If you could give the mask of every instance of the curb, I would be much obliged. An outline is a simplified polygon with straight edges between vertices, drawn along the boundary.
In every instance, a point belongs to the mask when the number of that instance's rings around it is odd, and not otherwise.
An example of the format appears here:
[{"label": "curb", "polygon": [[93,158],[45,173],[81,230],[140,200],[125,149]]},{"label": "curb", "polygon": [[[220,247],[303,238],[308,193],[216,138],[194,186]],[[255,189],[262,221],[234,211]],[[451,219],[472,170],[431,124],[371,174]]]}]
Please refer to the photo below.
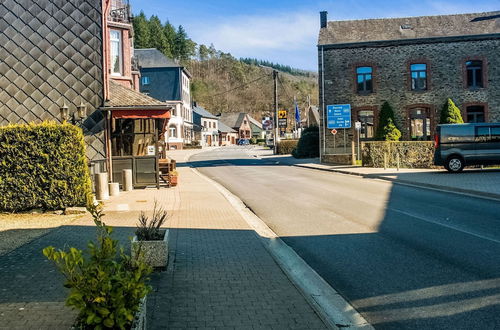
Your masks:
[{"label": "curb", "polygon": [[393,182],[393,183],[398,184],[417,187],[419,188],[443,191],[460,195],[466,195],[471,197],[480,198],[491,199],[496,201],[500,201],[500,194],[484,192],[460,188],[451,187],[440,185],[425,183],[416,182],[408,180],[391,178],[382,176],[378,176],[374,175],[368,178],[365,174],[343,170],[332,169],[326,168],[318,168],[318,167],[300,164],[295,164],[291,166],[297,167],[316,170],[343,174],[356,176],[368,179],[375,179]]},{"label": "curb", "polygon": [[273,231],[234,194],[217,182],[204,175],[194,168],[190,168],[193,172],[213,185],[229,202],[234,208],[253,229],[265,247],[290,280],[299,290],[327,326],[333,329],[363,329],[369,330],[374,329],[348,302],[319,275],[289,246],[281,240],[277,234]]}]

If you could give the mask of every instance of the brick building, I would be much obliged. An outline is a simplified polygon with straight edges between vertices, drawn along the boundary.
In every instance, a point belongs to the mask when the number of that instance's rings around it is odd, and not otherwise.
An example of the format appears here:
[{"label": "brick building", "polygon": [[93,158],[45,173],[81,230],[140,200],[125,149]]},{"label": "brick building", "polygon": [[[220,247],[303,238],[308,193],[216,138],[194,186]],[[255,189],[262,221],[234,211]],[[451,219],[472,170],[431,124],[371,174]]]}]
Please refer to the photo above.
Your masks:
[{"label": "brick building", "polygon": [[[363,124],[359,138],[367,140],[373,139],[380,109],[384,101],[388,101],[395,111],[396,123],[405,140],[430,140],[438,123],[440,111],[447,98],[451,98],[460,109],[465,122],[500,121],[500,11],[475,14],[339,21],[327,21],[327,12],[321,12],[318,51],[320,82],[320,101],[323,109],[321,123],[325,123],[323,115],[328,104],[351,104],[351,122],[359,121]],[[348,162],[351,142],[356,133],[353,129],[339,130],[335,136],[322,124],[321,153],[324,161]]]}]

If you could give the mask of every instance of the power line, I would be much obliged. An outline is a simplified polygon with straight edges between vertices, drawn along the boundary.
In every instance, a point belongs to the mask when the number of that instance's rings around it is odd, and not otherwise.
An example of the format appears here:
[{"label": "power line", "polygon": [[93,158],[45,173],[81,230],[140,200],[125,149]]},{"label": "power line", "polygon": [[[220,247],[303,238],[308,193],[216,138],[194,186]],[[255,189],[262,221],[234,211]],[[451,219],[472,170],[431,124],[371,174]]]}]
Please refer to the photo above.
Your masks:
[{"label": "power line", "polygon": [[266,77],[268,77],[268,75],[263,75],[265,76],[262,76],[249,82],[238,86],[222,92],[208,96],[208,97],[212,98],[218,96],[228,93],[237,89],[245,87],[249,85]]}]

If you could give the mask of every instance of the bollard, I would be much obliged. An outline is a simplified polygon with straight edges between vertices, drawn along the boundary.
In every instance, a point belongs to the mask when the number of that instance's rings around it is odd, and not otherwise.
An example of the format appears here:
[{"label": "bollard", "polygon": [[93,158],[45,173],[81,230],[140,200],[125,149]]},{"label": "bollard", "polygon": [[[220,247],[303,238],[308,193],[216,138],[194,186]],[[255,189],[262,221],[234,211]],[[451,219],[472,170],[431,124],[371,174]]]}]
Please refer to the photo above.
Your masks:
[{"label": "bollard", "polygon": [[96,174],[95,175],[95,185],[96,199],[99,200],[105,200],[109,199],[108,175],[107,173],[98,173]]},{"label": "bollard", "polygon": [[113,183],[109,183],[109,195],[112,196],[118,196],[119,194],[119,183],[115,182],[111,182]]},{"label": "bollard", "polygon": [[123,184],[122,190],[125,191],[129,191],[133,190],[132,171],[132,169],[126,169],[122,170],[122,186]]}]

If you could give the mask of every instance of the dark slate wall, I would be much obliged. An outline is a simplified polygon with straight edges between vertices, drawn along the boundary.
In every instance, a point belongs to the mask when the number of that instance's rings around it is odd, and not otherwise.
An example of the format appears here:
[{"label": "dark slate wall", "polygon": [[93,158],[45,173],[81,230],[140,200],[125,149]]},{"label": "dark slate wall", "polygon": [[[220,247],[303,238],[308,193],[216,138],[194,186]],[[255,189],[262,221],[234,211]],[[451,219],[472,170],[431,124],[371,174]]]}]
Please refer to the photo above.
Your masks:
[{"label": "dark slate wall", "polygon": [[141,68],[140,71],[142,77],[147,76],[150,80],[150,85],[143,85],[141,78],[140,91],[147,94],[152,97],[162,101],[172,101],[181,100],[180,85],[181,84],[180,77],[180,68],[176,67],[167,67],[163,68]]},{"label": "dark slate wall", "polygon": [[[407,110],[408,106],[418,104],[428,104],[433,106],[434,121],[433,126],[438,123],[440,110],[447,98],[452,98],[456,105],[464,112],[464,104],[473,103],[488,103],[489,122],[500,122],[500,51],[500,38],[491,40],[435,43],[395,46],[334,49],[325,49],[325,104],[349,104],[353,107],[373,107],[379,110],[384,101],[388,100],[395,112],[397,124],[403,134],[403,138],[408,138],[409,132]],[[476,90],[464,89],[463,66],[465,59],[471,57],[479,57],[487,61],[487,70],[488,80],[487,87]],[[424,92],[417,92],[409,90],[408,69],[408,62],[414,60],[418,62],[427,61],[430,67],[430,75],[429,90]],[[355,92],[354,69],[360,63],[372,64],[375,68],[374,80],[375,92],[367,95],[360,95]],[[334,138],[329,129],[326,133],[327,149],[333,152]],[[343,145],[343,129],[335,137],[336,141],[335,146]],[[347,151],[350,152],[350,141],[353,135],[353,131],[348,129],[346,138],[348,145]],[[320,77],[321,79],[321,48],[319,52]],[[322,95],[320,87],[320,101]]]},{"label": "dark slate wall", "polygon": [[92,160],[105,158],[104,150],[103,117],[96,109],[103,104],[103,96],[101,0],[1,0],[0,5],[0,124],[36,122],[47,120],[60,120],[59,109],[65,101],[71,113],[75,112],[77,105],[83,102],[87,105],[88,117],[83,124],[86,137],[88,157]]}]

